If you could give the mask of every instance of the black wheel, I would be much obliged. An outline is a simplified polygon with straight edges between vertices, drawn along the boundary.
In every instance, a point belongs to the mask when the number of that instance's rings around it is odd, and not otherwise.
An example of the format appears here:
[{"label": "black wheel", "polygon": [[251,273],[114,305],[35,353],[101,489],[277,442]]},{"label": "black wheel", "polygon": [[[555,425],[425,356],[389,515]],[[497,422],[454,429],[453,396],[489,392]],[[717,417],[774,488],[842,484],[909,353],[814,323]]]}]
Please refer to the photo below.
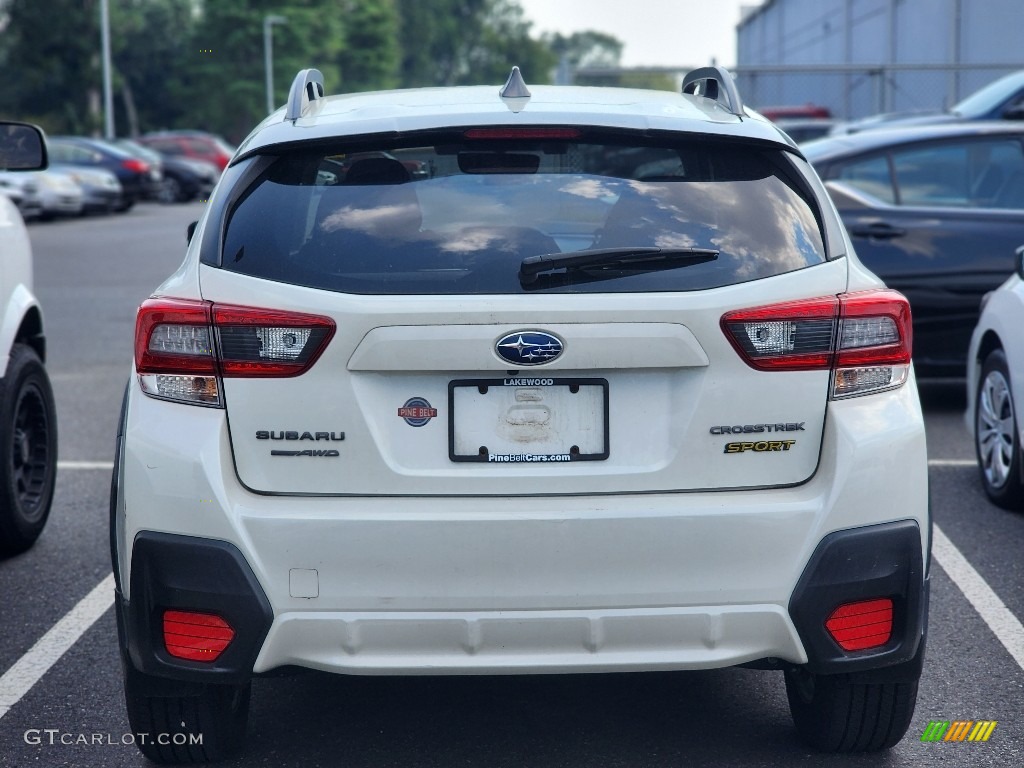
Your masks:
[{"label": "black wheel", "polygon": [[184,200],[183,190],[180,183],[174,178],[169,176],[165,176],[161,185],[157,198],[162,203],[168,204],[180,202]]},{"label": "black wheel", "polygon": [[34,350],[23,344],[15,344],[12,348],[6,372],[0,383],[0,555],[16,554],[30,548],[42,531],[50,511],[56,476],[57,440],[56,416],[52,391],[44,366]]},{"label": "black wheel", "polygon": [[989,498],[998,506],[1009,509],[1024,509],[1024,485],[1022,481],[1022,468],[1021,447],[1007,361],[1003,350],[994,350],[984,361],[975,401],[975,445],[983,487]]},{"label": "black wheel", "polygon": [[175,683],[140,673],[126,660],[123,664],[125,682],[124,689],[128,716],[137,747],[149,760],[162,764],[189,764],[219,761],[240,753],[244,743],[250,697],[251,685],[204,685],[191,695],[181,695]]},{"label": "black wheel", "polygon": [[909,727],[915,708],[918,685],[918,679],[879,683],[858,683],[843,675],[821,675],[810,673],[801,667],[785,671],[786,688],[791,712],[798,733],[803,740],[815,749],[827,752],[863,752],[887,749],[899,742]]}]

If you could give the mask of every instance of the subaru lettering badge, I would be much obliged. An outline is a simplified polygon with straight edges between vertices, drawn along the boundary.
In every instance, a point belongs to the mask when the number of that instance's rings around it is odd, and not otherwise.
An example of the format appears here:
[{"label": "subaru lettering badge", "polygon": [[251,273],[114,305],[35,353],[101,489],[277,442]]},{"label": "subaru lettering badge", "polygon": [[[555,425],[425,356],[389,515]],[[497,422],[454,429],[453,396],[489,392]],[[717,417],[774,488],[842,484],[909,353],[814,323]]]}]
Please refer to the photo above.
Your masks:
[{"label": "subaru lettering badge", "polygon": [[563,353],[563,342],[553,335],[542,331],[518,331],[509,334],[498,340],[495,346],[495,351],[500,358],[515,367],[540,365],[553,361]]}]

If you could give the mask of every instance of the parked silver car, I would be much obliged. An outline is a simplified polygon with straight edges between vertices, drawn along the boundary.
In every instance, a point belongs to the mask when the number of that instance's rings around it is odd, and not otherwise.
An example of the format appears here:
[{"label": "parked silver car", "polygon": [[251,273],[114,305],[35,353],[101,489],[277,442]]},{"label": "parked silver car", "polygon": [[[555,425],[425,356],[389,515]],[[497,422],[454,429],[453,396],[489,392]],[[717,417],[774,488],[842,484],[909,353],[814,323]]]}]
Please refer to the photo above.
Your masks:
[{"label": "parked silver car", "polygon": [[114,174],[101,168],[94,168],[57,164],[52,164],[49,169],[68,175],[82,189],[82,213],[95,212],[109,213],[117,210],[122,206],[123,194],[121,183]]},{"label": "parked silver car", "polygon": [[29,174],[4,171],[0,171],[0,192],[14,203],[25,220],[37,218],[41,215],[43,210],[38,181]]},{"label": "parked silver car", "polygon": [[42,206],[41,219],[51,219],[58,216],[74,216],[82,213],[84,204],[84,194],[81,187],[69,173],[48,169],[35,174],[35,178],[38,183]]}]

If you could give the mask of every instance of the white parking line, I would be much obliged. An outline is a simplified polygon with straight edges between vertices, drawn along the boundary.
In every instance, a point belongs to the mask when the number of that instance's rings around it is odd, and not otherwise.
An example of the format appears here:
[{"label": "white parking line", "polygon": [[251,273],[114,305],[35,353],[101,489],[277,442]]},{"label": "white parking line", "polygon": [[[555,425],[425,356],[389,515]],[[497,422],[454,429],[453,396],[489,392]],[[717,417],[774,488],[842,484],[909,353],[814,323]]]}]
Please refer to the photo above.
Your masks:
[{"label": "white parking line", "polygon": [[935,559],[964,595],[1021,668],[1024,669],[1024,627],[963,555],[944,534],[938,526],[934,526],[932,552]]},{"label": "white parking line", "polygon": [[972,467],[977,466],[977,461],[974,459],[931,459],[927,462],[929,466],[944,467]]},{"label": "white parking line", "polygon": [[114,576],[110,574],[76,605],[34,644],[0,679],[0,719],[10,710],[114,602]]},{"label": "white parking line", "polygon": [[109,471],[113,469],[113,461],[58,461],[57,466],[59,470],[105,470]]}]

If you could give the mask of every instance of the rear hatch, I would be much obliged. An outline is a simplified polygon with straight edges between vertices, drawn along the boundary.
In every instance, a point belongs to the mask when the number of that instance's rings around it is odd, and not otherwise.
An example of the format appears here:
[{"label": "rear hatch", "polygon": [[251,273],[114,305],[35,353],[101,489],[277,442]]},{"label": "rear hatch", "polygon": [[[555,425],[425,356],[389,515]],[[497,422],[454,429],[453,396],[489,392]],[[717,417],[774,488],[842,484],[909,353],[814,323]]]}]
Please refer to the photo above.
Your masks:
[{"label": "rear hatch", "polygon": [[[690,140],[587,133],[576,129],[471,130],[457,134],[427,134],[388,143],[337,143],[257,161],[262,169],[227,219],[220,264],[203,264],[200,284],[218,325],[224,366],[223,392],[238,478],[252,490],[282,494],[521,495],[695,490],[784,486],[805,481],[817,467],[831,382],[831,350],[837,327],[838,301],[847,284],[846,259],[827,260],[817,205],[785,149]],[[768,305],[763,313],[727,314]],[[274,309],[273,317],[245,308]]]}]

